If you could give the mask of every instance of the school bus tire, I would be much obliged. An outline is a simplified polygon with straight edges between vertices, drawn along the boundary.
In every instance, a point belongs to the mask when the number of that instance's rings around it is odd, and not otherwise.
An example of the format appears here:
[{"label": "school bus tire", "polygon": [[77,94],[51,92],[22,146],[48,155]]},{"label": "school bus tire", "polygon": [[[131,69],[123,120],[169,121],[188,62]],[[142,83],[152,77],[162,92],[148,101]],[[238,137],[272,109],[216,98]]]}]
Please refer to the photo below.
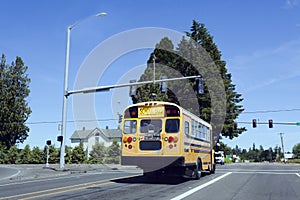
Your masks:
[{"label": "school bus tire", "polygon": [[202,170],[202,163],[200,158],[198,158],[197,163],[194,170],[194,176],[195,180],[199,180],[201,178]]}]

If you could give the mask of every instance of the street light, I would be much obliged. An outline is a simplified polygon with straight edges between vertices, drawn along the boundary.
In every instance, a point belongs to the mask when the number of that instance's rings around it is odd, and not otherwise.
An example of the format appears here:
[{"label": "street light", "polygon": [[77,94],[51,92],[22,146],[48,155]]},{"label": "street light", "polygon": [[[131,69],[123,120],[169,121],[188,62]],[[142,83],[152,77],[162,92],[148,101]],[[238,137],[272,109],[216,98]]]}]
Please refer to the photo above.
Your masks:
[{"label": "street light", "polygon": [[65,68],[64,81],[64,88],[63,99],[62,118],[62,125],[61,134],[62,138],[60,156],[60,168],[64,168],[65,161],[64,158],[65,150],[66,130],[67,107],[67,99],[69,95],[68,90],[68,83],[69,63],[70,43],[70,34],[72,29],[79,24],[88,19],[92,17],[103,17],[107,15],[107,13],[103,12],[101,12],[78,21],[71,25],[67,27],[67,35],[66,54]]}]

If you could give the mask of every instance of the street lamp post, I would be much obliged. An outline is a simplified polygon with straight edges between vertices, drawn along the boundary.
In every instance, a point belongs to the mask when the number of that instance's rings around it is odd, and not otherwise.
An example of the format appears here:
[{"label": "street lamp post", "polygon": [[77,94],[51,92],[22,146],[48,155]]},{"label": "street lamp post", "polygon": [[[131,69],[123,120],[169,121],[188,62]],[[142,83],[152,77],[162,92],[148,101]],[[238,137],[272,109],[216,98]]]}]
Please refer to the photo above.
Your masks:
[{"label": "street lamp post", "polygon": [[66,133],[66,129],[67,109],[67,99],[69,95],[68,90],[68,82],[69,64],[70,44],[70,38],[71,30],[80,23],[90,18],[91,17],[102,17],[107,15],[106,13],[102,12],[95,15],[93,15],[76,22],[72,25],[68,26],[67,31],[67,35],[66,54],[65,68],[64,81],[63,101],[62,116],[62,124],[61,133],[62,139],[60,155],[60,168],[64,168],[65,162],[64,156],[65,154],[65,149]]}]

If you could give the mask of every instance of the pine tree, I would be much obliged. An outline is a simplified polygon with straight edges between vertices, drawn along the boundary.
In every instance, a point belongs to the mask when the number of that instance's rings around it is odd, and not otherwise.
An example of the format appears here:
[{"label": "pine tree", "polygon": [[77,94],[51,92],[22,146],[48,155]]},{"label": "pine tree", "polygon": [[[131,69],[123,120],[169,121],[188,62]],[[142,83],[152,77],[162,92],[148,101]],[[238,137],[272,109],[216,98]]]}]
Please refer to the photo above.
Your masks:
[{"label": "pine tree", "polygon": [[6,163],[9,164],[17,164],[17,162],[19,159],[19,151],[17,147],[16,146],[15,144],[13,147],[12,145],[8,151],[7,159]]},{"label": "pine tree", "polygon": [[[156,80],[162,75],[168,75],[168,78],[174,78],[178,77],[200,75],[204,77],[209,77],[205,80],[204,87],[204,94],[195,94],[194,90],[197,88],[195,79],[168,82],[168,88],[166,93],[161,93],[159,89],[159,84],[149,84],[138,88],[137,95],[132,98],[134,103],[152,100],[158,100],[172,102],[177,104],[188,110],[206,121],[210,122],[213,127],[214,135],[220,135],[232,138],[237,136],[247,129],[243,128],[245,127],[234,129],[234,121],[243,110],[242,106],[239,103],[243,100],[239,94],[235,91],[235,86],[232,82],[231,78],[231,74],[227,72],[225,61],[221,60],[221,54],[208,31],[203,24],[198,23],[194,20],[190,32],[187,33],[188,38],[183,37],[175,51],[172,41],[167,38],[163,38],[156,46],[147,63],[147,67],[144,73],[141,77],[139,81],[146,81],[153,80],[153,59],[155,54],[156,72]],[[211,72],[216,68],[220,75],[220,80],[216,79]],[[223,96],[217,93],[219,91],[225,91]],[[156,98],[151,98],[152,93],[156,94]],[[209,90],[209,88],[214,88],[214,91]],[[215,101],[212,106],[212,99]],[[211,119],[213,114],[214,120]]]},{"label": "pine tree", "polygon": [[21,150],[19,154],[18,164],[30,164],[31,162],[32,157],[32,153],[29,145],[28,144],[24,147],[25,148]]},{"label": "pine tree", "polygon": [[31,110],[26,100],[30,92],[29,87],[30,80],[27,74],[28,67],[24,65],[23,61],[20,57],[16,57],[16,60],[10,65],[6,65],[6,60],[4,55],[2,55],[0,66],[0,85],[1,89],[0,98],[0,105],[1,109],[0,114],[0,142],[5,145],[8,149],[13,146],[17,143],[23,143],[28,136],[29,129],[25,124],[31,112]]},{"label": "pine tree", "polygon": [[66,144],[65,149],[65,163],[67,164],[71,164],[71,157],[72,149],[71,151],[72,148],[67,146]]},{"label": "pine tree", "polygon": [[86,157],[85,152],[83,146],[83,145],[81,142],[78,146],[74,147],[73,151],[72,149],[71,158],[71,162],[75,164],[84,163],[86,161]]},{"label": "pine tree", "polygon": [[247,130],[243,127],[236,130],[234,128],[234,121],[244,109],[239,103],[243,100],[240,93],[239,95],[235,90],[235,85],[233,84],[231,79],[232,75],[227,72],[226,66],[226,62],[221,59],[221,53],[218,49],[216,44],[213,42],[213,38],[203,24],[199,23],[195,20],[194,20],[189,34],[188,32],[187,35],[202,46],[209,54],[214,63],[218,68],[224,83],[226,95],[226,116],[223,129],[221,133],[223,136],[227,136],[231,139],[234,137],[236,137],[243,132]]},{"label": "pine tree", "polygon": [[34,147],[32,150],[32,154],[31,161],[30,163],[35,164],[42,164],[46,162],[46,157],[43,151],[38,147]]},{"label": "pine tree", "polygon": [[43,152],[44,151],[45,158],[44,156],[44,162],[46,162],[47,148],[50,148],[49,149],[49,158],[48,162],[51,164],[54,164],[59,162],[60,156],[60,150],[53,145],[49,145],[49,147],[48,147],[45,144],[44,148]]},{"label": "pine tree", "polygon": [[92,151],[90,152],[89,163],[96,163],[103,164],[105,159],[107,150],[103,142],[99,143],[98,143],[94,145],[93,144]]},{"label": "pine tree", "polygon": [[115,140],[113,140],[113,143],[109,146],[107,150],[107,154],[106,163],[111,164],[118,164],[120,163],[120,159],[121,151],[119,143]]}]

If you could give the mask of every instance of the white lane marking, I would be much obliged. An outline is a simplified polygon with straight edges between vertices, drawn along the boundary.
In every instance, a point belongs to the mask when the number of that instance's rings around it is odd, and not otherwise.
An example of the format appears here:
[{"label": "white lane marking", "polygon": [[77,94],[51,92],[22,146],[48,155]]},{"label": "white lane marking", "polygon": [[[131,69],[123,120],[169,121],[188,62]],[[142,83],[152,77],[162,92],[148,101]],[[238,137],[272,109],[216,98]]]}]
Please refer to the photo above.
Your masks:
[{"label": "white lane marking", "polygon": [[227,173],[212,180],[195,188],[192,189],[178,196],[171,199],[172,200],[180,200],[198,191],[199,190],[200,190],[218,181],[231,174],[233,172],[227,172]]},{"label": "white lane marking", "polygon": [[265,171],[261,171],[263,172],[257,171],[252,172],[246,171],[241,171],[239,172],[233,172],[231,173],[238,174],[265,174],[280,175],[287,175],[294,174],[296,173],[286,172],[287,173],[281,172],[273,172],[269,171],[271,172]]},{"label": "white lane marking", "polygon": [[295,174],[300,178],[300,174],[298,173]]},{"label": "white lane marking", "polygon": [[254,172],[269,172],[267,171],[272,172],[286,172],[284,171],[292,172],[299,171],[295,169],[288,170],[290,169],[276,170],[261,170],[257,169],[259,170],[252,169],[254,170],[250,169],[236,169],[232,168],[234,169],[216,169],[219,171],[238,171],[245,172],[243,171]]}]

